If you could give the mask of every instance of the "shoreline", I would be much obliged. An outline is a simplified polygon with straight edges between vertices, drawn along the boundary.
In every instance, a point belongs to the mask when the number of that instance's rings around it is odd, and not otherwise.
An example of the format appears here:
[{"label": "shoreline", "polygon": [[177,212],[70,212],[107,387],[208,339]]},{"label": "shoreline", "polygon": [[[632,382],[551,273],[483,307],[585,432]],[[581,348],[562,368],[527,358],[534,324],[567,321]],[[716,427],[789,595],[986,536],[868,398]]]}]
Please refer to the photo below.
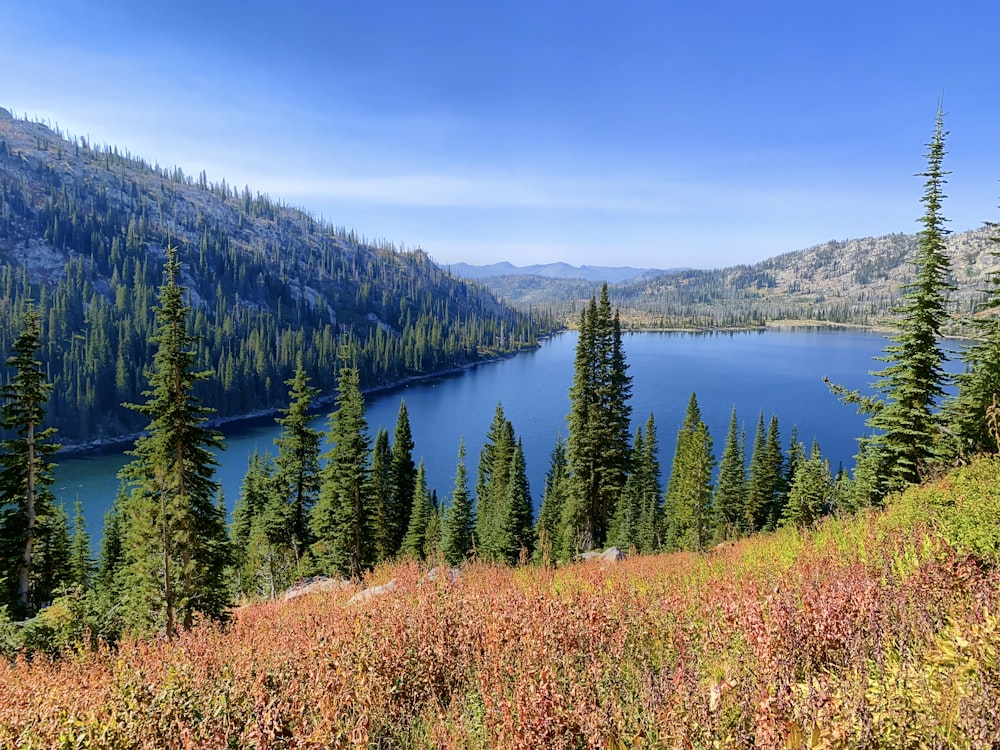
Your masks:
[{"label": "shoreline", "polygon": [[[490,357],[428,373],[411,375],[394,382],[372,386],[361,390],[363,396],[390,392],[396,389],[403,389],[411,385],[427,380],[461,374],[482,365],[497,363],[516,356],[522,352],[535,350],[540,347],[540,342],[534,346],[527,346],[509,353]],[[138,432],[125,435],[99,439],[84,443],[64,445],[55,452],[55,456],[81,456],[121,450],[132,444],[145,433]],[[276,417],[283,407],[273,407],[244,414],[213,418],[208,421],[206,427],[220,431],[225,427]],[[310,412],[319,414],[336,400],[335,392],[315,398]],[[558,331],[552,334],[538,337],[539,342],[546,340],[563,331]]]}]

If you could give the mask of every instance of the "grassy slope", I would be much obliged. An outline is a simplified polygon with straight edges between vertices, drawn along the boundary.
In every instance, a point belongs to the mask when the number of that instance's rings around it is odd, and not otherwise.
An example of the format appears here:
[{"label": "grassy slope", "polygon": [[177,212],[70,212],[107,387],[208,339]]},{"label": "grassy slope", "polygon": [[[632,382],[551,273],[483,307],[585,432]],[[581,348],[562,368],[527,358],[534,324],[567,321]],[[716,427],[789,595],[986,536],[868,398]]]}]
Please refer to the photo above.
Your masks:
[{"label": "grassy slope", "polygon": [[879,747],[998,746],[1000,697],[1000,622],[995,617],[998,589],[995,571],[1000,537],[1000,459],[981,460],[933,484],[911,490],[883,512],[828,522],[811,533],[783,532],[736,543],[705,556],[682,554],[637,558],[606,568],[586,563],[560,569],[467,567],[456,582],[430,581],[416,564],[380,568],[367,583],[396,579],[393,593],[348,606],[352,589],[244,607],[227,630],[203,627],[173,642],[126,643],[117,651],[67,655],[61,662],[1,663],[0,746],[55,747],[399,747],[510,748],[607,747]]}]

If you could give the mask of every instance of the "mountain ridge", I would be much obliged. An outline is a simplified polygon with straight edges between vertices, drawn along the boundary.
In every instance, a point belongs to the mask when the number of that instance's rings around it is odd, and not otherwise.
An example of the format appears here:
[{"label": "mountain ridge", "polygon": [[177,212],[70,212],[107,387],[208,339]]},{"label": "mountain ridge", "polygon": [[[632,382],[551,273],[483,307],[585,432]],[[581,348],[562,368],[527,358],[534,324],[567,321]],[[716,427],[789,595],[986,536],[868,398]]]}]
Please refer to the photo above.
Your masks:
[{"label": "mountain ridge", "polygon": [[645,276],[657,275],[688,269],[668,269],[640,268],[628,266],[596,266],[585,264],[577,267],[566,262],[557,262],[524,266],[517,266],[507,261],[502,261],[497,263],[484,265],[476,265],[463,262],[443,265],[454,275],[471,280],[481,280],[490,278],[510,276],[536,276],[555,279],[569,279],[599,282],[618,283]]}]

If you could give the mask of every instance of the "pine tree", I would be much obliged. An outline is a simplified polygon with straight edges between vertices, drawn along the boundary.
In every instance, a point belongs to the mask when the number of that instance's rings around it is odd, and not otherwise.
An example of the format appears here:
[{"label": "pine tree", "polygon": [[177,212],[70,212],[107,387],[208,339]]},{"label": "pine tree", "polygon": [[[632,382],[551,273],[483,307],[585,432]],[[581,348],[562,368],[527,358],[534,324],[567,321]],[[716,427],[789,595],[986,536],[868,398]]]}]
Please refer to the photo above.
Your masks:
[{"label": "pine tree", "polygon": [[[1000,453],[1000,273],[992,272],[989,277],[986,302],[980,314],[966,321],[975,332],[972,343],[961,351],[965,371],[956,376],[958,392],[947,404],[946,416],[954,444],[953,453],[962,458],[979,453]],[[1000,244],[1000,232],[991,237],[992,242]],[[987,224],[995,230],[1000,230],[1000,224]],[[994,257],[1000,257],[1000,252],[993,252]]]},{"label": "pine tree", "polygon": [[376,434],[372,455],[369,483],[373,514],[372,538],[375,549],[375,558],[377,562],[389,559],[398,552],[398,545],[394,541],[391,515],[392,507],[392,456],[388,431],[380,427]]},{"label": "pine tree", "polygon": [[508,484],[510,476],[510,468],[516,441],[513,425],[504,415],[502,405],[498,403],[480,455],[476,488],[477,503],[476,508],[476,535],[478,556],[485,560],[501,560],[503,556],[500,540],[500,525],[508,495]]},{"label": "pine tree", "polygon": [[567,482],[568,468],[565,442],[560,434],[551,455],[549,468],[546,477],[536,527],[536,557],[540,563],[559,559],[558,551],[562,546],[559,541],[559,537],[563,508],[568,487]]},{"label": "pine tree", "polygon": [[329,418],[328,441],[332,447],[325,455],[319,499],[312,512],[311,527],[316,540],[313,546],[313,554],[321,570],[330,573],[335,572],[352,577],[359,576],[374,560],[375,552],[372,535],[372,514],[368,494],[368,465],[370,448],[363,398],[360,391],[358,369],[346,366],[347,349],[342,347],[341,354],[342,362],[334,411]]},{"label": "pine tree", "polygon": [[713,500],[713,516],[715,527],[715,537],[718,542],[735,538],[748,530],[743,512],[747,502],[747,488],[745,458],[743,440],[738,431],[737,413],[735,406],[732,411],[725,445],[719,466],[719,472]]},{"label": "pine tree", "polygon": [[760,412],[747,483],[747,504],[744,514],[748,531],[756,532],[773,528],[780,515],[780,498],[784,487],[783,466],[784,461],[782,453],[777,416],[772,415],[769,428],[765,433],[763,412]]},{"label": "pine tree", "polygon": [[3,441],[0,456],[0,554],[3,566],[0,575],[8,574],[7,588],[1,601],[8,604],[19,614],[30,615],[50,599],[55,587],[68,576],[68,570],[54,571],[57,580],[41,577],[37,546],[44,538],[65,530],[56,528],[59,523],[51,489],[54,465],[47,459],[60,447],[51,441],[56,429],[41,427],[46,415],[46,405],[53,386],[47,381],[41,363],[35,358],[40,346],[41,330],[38,313],[30,303],[23,318],[20,332],[13,345],[14,354],[5,362],[14,372],[10,379],[0,390],[4,402],[0,410],[0,425],[15,435]]},{"label": "pine tree", "polygon": [[411,507],[408,526],[400,550],[401,555],[412,559],[423,560],[426,556],[425,548],[427,537],[427,532],[434,509],[431,495],[426,483],[426,475],[423,461],[421,461],[417,469],[414,491],[411,501]]},{"label": "pine tree", "polygon": [[893,335],[880,360],[887,363],[885,368],[873,374],[879,378],[873,385],[882,398],[882,405],[868,418],[868,424],[874,431],[873,444],[882,455],[888,474],[888,489],[895,489],[920,480],[934,459],[941,441],[941,427],[936,405],[943,396],[948,377],[943,368],[945,356],[939,344],[942,328],[947,319],[947,292],[954,288],[949,278],[950,262],[945,251],[946,221],[940,214],[946,172],[942,169],[946,133],[943,128],[943,114],[939,107],[933,136],[928,146],[926,170],[918,175],[925,178],[923,227],[917,235],[916,280],[906,288],[902,306],[897,310],[902,316],[897,333]]},{"label": "pine tree", "polygon": [[832,498],[834,486],[827,462],[822,459],[818,444],[814,443],[810,456],[799,464],[792,478],[788,501],[782,512],[780,524],[801,528],[812,525],[827,509]]},{"label": "pine tree", "polygon": [[599,301],[593,298],[581,315],[579,336],[574,363],[574,377],[570,392],[571,409],[568,418],[568,460],[570,471],[570,491],[564,507],[561,537],[565,554],[602,546],[606,539],[609,525],[629,471],[630,446],[631,382],[622,346],[619,316],[612,313],[606,283],[602,288]]},{"label": "pine tree", "polygon": [[660,479],[659,447],[653,414],[651,413],[646,423],[641,450],[636,452],[634,475],[637,479],[636,488],[639,496],[638,537],[638,552],[648,555],[659,550],[662,543],[663,510],[662,501],[664,493]]},{"label": "pine tree", "polygon": [[[626,550],[639,550],[638,531],[642,500],[640,495],[638,470],[634,470],[628,477],[617,504],[609,526],[607,545]],[[636,432],[633,442],[633,466],[637,468],[639,459],[644,449],[644,436],[641,426]]]},{"label": "pine tree", "polygon": [[696,396],[692,392],[683,424],[678,433],[674,459],[664,501],[667,543],[670,548],[701,551],[706,548],[710,537],[711,519],[712,472],[715,464],[711,437],[702,419]]},{"label": "pine tree", "polygon": [[310,409],[319,391],[310,385],[300,357],[294,376],[284,383],[290,388],[289,396],[290,404],[276,420],[282,429],[278,437],[274,441],[277,448],[277,455],[274,460],[275,470],[273,481],[277,492],[290,507],[289,518],[291,543],[296,562],[313,541],[309,527],[309,515],[318,497],[320,482],[320,446],[322,437],[320,432],[310,427]]},{"label": "pine tree", "polygon": [[458,566],[474,552],[475,515],[472,498],[469,492],[465,462],[466,450],[462,440],[459,447],[458,460],[450,503],[446,511],[442,533],[442,552],[449,565]]},{"label": "pine tree", "polygon": [[74,505],[74,514],[72,520],[72,534],[70,544],[69,574],[66,583],[80,593],[90,589],[92,580],[95,573],[95,566],[90,547],[90,538],[88,534],[81,501],[77,500]]},{"label": "pine tree", "polygon": [[529,559],[534,547],[534,530],[532,504],[522,444],[519,439],[514,448],[509,467],[509,475],[507,483],[507,491],[499,521],[497,545],[499,559],[515,565],[520,561]]},{"label": "pine tree", "polygon": [[186,323],[190,310],[183,300],[184,290],[176,282],[181,268],[174,248],[168,247],[165,268],[166,283],[161,287],[155,311],[156,331],[152,342],[158,346],[148,375],[149,389],[143,392],[147,402],[128,406],[149,420],[145,433],[136,441],[131,460],[120,473],[130,488],[125,510],[124,556],[128,564],[119,577],[126,604],[128,624],[137,631],[160,629],[170,638],[180,629],[191,629],[198,615],[225,620],[230,606],[224,576],[229,553],[224,514],[214,500],[219,488],[214,478],[216,462],[213,451],[222,448],[221,434],[205,426],[210,412],[193,394],[196,384],[207,379],[211,373],[194,371],[198,339],[188,332]]},{"label": "pine tree", "polygon": [[388,514],[390,531],[389,546],[394,553],[400,550],[404,536],[408,530],[410,513],[415,488],[417,469],[413,459],[414,444],[405,401],[401,399],[393,437],[391,468],[391,503]]}]

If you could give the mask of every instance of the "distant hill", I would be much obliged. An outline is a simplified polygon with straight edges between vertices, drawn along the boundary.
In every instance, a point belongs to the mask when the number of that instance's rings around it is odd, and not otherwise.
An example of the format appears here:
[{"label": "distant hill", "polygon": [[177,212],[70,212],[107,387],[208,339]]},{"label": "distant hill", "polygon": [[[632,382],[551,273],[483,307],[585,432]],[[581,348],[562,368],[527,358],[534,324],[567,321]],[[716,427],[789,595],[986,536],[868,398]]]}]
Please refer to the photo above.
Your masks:
[{"label": "distant hill", "polygon": [[117,147],[95,146],[82,137],[70,140],[41,123],[16,119],[0,109],[0,354],[8,353],[23,309],[32,298],[41,309],[43,361],[55,386],[48,410],[63,443],[102,441],[140,430],[145,421],[120,404],[141,401],[152,353],[153,307],[162,276],[165,245],[176,244],[193,313],[191,326],[200,339],[199,366],[216,373],[198,394],[222,419],[287,406],[287,381],[300,358],[314,385],[329,394],[335,386],[338,350],[345,344],[367,387],[470,363],[530,345],[542,328],[539,315],[527,316],[498,301],[490,291],[441,271],[423,251],[401,252],[389,244],[369,242],[344,228],[332,226],[270,197],[171,169],[155,166]]},{"label": "distant hill", "polygon": [[[916,235],[899,233],[879,237],[827,242],[802,250],[782,254],[758,263],[711,270],[679,270],[639,276],[610,285],[611,302],[621,308],[624,320],[633,327],[695,329],[758,326],[771,322],[798,320],[871,326],[880,326],[892,321],[906,284],[913,280]],[[955,318],[977,311],[984,301],[984,291],[989,275],[1000,271],[1000,260],[993,254],[999,250],[990,230],[983,228],[949,235],[946,242],[956,288],[949,298]],[[548,279],[536,276],[506,276],[487,278],[482,282],[501,298],[521,308],[552,310],[571,322],[580,303],[594,293],[599,284],[580,280]]]},{"label": "distant hill", "polygon": [[580,280],[598,282],[618,283],[649,275],[657,275],[669,272],[661,269],[636,268],[632,267],[575,266],[562,262],[524,266],[516,266],[508,262],[501,262],[489,265],[472,265],[465,263],[447,265],[446,268],[454,275],[461,278],[478,280],[514,276],[536,276],[552,279]]}]

